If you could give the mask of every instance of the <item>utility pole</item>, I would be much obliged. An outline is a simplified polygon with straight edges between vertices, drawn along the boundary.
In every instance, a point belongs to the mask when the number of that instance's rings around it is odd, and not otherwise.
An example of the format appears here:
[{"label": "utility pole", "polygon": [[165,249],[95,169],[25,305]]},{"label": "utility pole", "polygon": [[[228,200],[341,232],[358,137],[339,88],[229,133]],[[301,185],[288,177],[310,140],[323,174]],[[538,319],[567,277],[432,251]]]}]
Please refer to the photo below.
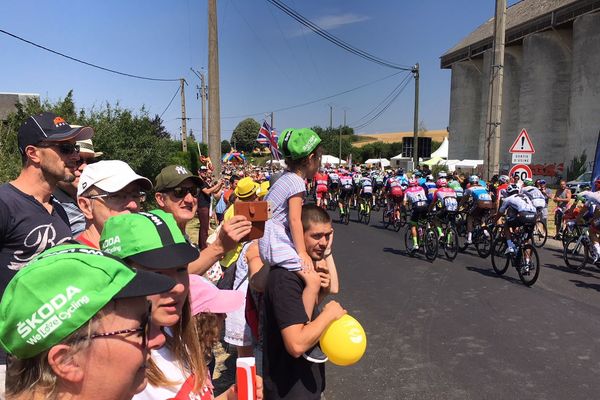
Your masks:
[{"label": "utility pole", "polygon": [[200,93],[201,99],[202,114],[201,119],[202,127],[201,142],[207,145],[207,140],[206,117],[206,110],[207,90],[205,82],[205,76],[204,72],[196,71],[192,68],[189,69],[201,80],[201,87],[196,86]]},{"label": "utility pole", "polygon": [[487,168],[486,169],[486,180],[489,180],[494,175],[499,173],[500,165],[500,149],[502,106],[502,95],[503,77],[506,18],[506,0],[496,0],[495,22],[494,29],[494,51],[492,59],[490,75],[490,81],[487,122],[487,131],[485,134],[486,142],[485,152]]},{"label": "utility pole", "polygon": [[182,123],[181,132],[182,148],[183,152],[187,152],[187,120],[186,116],[185,97],[184,88],[187,83],[182,77],[180,80],[181,105]]},{"label": "utility pole", "polygon": [[414,121],[413,144],[413,162],[414,164],[413,168],[415,169],[419,163],[418,148],[418,141],[419,137],[418,133],[419,115],[419,80],[420,76],[419,69],[419,62],[413,67],[412,71],[415,81],[415,94],[414,117]]},{"label": "utility pole", "polygon": [[272,130],[274,130],[274,114],[272,111],[270,114],[270,125]]},{"label": "utility pole", "polygon": [[209,86],[209,111],[208,126],[209,154],[213,165],[216,178],[220,178],[221,174],[221,154],[220,109],[219,76],[218,45],[217,14],[217,9],[216,0],[208,0],[208,64]]},{"label": "utility pole", "polygon": [[202,118],[202,143],[208,143],[207,137],[206,116],[206,106],[207,94],[207,90],[205,82],[205,76],[203,72],[200,73],[201,83],[201,96]]},{"label": "utility pole", "polygon": [[345,108],[343,109],[344,113],[344,117],[343,122],[344,120],[344,126],[347,126],[346,119],[346,114],[347,108]]},{"label": "utility pole", "polygon": [[330,104],[329,106],[330,110],[330,116],[329,127],[331,131],[332,128],[332,119],[333,105]]}]

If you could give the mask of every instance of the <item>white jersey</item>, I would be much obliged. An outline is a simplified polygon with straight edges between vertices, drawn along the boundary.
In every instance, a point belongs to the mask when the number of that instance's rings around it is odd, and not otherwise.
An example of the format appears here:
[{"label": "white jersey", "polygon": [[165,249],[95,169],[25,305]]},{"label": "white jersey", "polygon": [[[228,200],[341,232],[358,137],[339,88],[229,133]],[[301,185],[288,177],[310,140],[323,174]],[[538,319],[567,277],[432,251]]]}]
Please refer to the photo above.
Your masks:
[{"label": "white jersey", "polygon": [[598,192],[584,191],[577,195],[585,200],[585,206],[589,209],[600,206],[600,191]]},{"label": "white jersey", "polygon": [[529,197],[536,208],[546,208],[546,202],[545,198],[540,190],[534,186],[522,187],[521,192]]},{"label": "white jersey", "polygon": [[517,213],[524,212],[536,212],[536,208],[533,204],[531,200],[526,195],[522,194],[517,194],[505,198],[502,204],[499,209],[499,212],[504,213],[510,208],[512,210]]},{"label": "white jersey", "polygon": [[329,178],[331,182],[332,183],[339,183],[340,179],[339,175],[336,173],[331,173],[329,174]]}]

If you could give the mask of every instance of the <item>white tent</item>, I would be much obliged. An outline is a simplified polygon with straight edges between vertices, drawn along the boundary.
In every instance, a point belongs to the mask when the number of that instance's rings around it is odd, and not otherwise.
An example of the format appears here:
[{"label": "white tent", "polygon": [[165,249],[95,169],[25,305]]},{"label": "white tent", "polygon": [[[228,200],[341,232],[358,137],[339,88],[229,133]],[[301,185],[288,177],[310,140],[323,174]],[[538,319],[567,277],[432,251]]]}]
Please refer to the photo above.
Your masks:
[{"label": "white tent", "polygon": [[[339,165],[340,163],[340,162],[339,158],[329,155],[323,155],[321,159],[321,165],[329,164],[334,165]],[[341,164],[346,164],[346,161],[342,160],[341,163]]]},{"label": "white tent", "polygon": [[473,169],[480,165],[483,165],[483,160],[472,160],[466,159],[454,164],[455,168],[471,168]]},{"label": "white tent", "polygon": [[448,154],[449,144],[447,137],[446,139],[445,137],[442,143],[438,149],[432,153],[430,157],[433,159],[433,158],[438,157],[446,159],[448,158]]},{"label": "white tent", "polygon": [[371,164],[371,165],[375,164],[379,165],[380,163],[382,167],[386,167],[390,166],[390,161],[384,158],[380,158],[376,159],[369,159],[365,161],[365,164]]},{"label": "white tent", "polygon": [[440,164],[447,167],[449,169],[447,170],[451,172],[455,171],[456,167],[456,163],[457,164],[461,162],[460,160],[444,160],[440,162]]}]

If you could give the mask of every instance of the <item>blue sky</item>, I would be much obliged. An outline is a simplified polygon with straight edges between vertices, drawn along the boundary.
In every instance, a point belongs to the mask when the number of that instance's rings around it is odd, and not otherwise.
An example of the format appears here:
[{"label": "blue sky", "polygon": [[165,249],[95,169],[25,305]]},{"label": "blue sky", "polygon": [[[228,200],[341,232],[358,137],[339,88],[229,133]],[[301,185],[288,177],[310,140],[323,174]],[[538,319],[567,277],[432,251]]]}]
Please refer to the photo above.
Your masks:
[{"label": "blue sky", "polygon": [[[161,78],[185,78],[189,84],[186,88],[188,126],[199,138],[201,130],[201,106],[196,97],[196,85],[200,84],[189,68],[200,69],[207,66],[207,0],[49,1],[3,1],[0,17],[0,28],[40,44],[86,61],[128,73]],[[242,116],[290,106],[337,93],[390,75],[397,71],[370,62],[346,52],[305,29],[265,0],[218,0],[222,136],[227,139]],[[448,125],[450,81],[450,71],[439,69],[439,57],[494,14],[495,0],[422,0],[414,2],[399,1],[329,0],[283,0],[287,5],[343,40],[378,57],[402,65],[421,64],[421,87],[420,118],[428,129],[443,129]],[[127,78],[91,68],[43,51],[0,33],[0,92],[35,92],[54,101],[73,89],[77,107],[88,109],[101,106],[106,101],[136,110],[144,106],[152,115],[162,113],[178,87],[178,82],[153,82]],[[348,125],[355,126],[398,84],[404,75],[400,74],[347,94],[307,106],[275,113],[275,125],[278,130],[285,128],[329,124],[329,103],[334,107],[334,126],[342,123],[345,108]],[[377,133],[412,130],[414,87],[412,81],[385,114],[356,133]],[[167,129],[178,137],[180,129],[180,101],[178,96],[163,117]]]}]

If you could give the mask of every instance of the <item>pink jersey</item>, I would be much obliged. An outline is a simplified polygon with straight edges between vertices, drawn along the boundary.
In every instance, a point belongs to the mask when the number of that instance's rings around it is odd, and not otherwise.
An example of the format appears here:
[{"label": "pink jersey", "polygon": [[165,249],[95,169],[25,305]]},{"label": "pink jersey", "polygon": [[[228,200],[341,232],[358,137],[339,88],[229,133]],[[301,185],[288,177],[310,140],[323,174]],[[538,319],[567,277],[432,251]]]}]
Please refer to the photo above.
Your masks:
[{"label": "pink jersey", "polygon": [[424,190],[421,186],[411,186],[404,191],[405,198],[409,202],[411,206],[416,207],[422,207],[427,205],[427,198],[426,194]]},{"label": "pink jersey", "polygon": [[442,187],[437,190],[434,196],[434,202],[441,202],[444,208],[448,211],[452,211],[452,212],[456,211],[458,207],[458,203],[456,197],[456,192],[452,188],[446,187]]}]

